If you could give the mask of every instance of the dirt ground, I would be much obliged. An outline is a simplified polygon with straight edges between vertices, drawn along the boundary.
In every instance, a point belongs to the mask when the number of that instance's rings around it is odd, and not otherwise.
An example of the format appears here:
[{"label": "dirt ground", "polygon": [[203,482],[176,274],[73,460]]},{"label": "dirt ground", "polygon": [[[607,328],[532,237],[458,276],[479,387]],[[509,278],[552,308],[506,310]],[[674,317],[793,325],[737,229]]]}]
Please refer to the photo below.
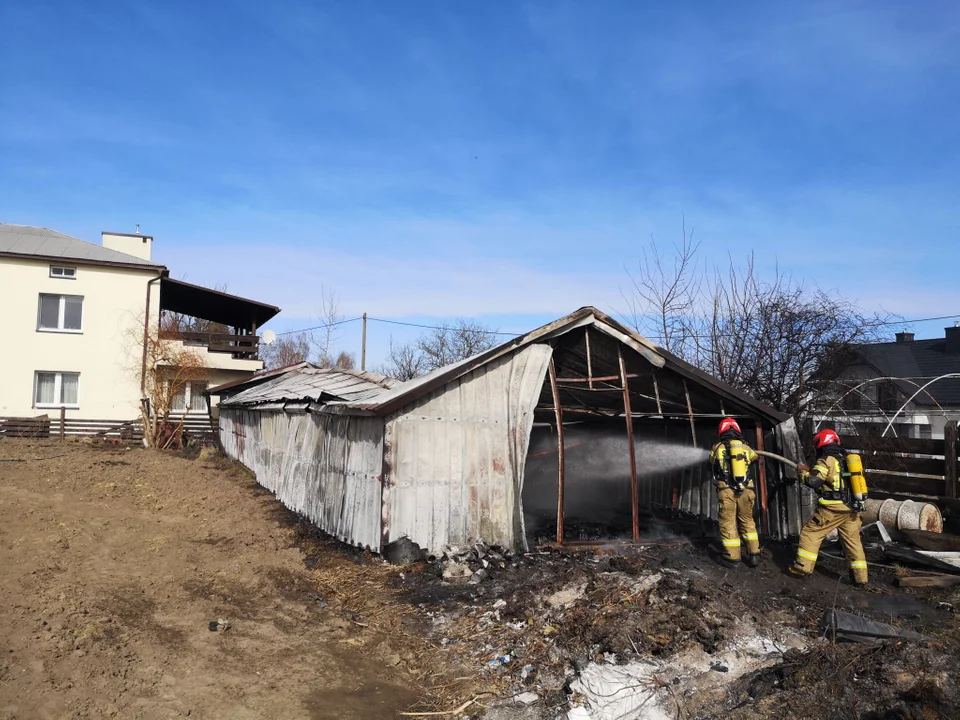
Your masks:
[{"label": "dirt ground", "polygon": [[[953,679],[960,649],[960,589],[902,590],[893,581],[903,568],[871,566],[871,583],[865,591],[850,586],[836,547],[824,546],[816,575],[800,582],[784,574],[795,547],[767,543],[759,569],[722,567],[696,522],[647,518],[643,524],[651,542],[578,552],[544,550],[517,555],[495,548],[457,548],[456,559],[397,566],[331,539],[285,509],[242,468],[223,459],[71,444],[0,440],[0,720],[35,718],[395,718],[405,711],[490,720],[557,720],[590,693],[589,678],[616,670],[643,672],[630,692],[642,686],[645,707],[617,718],[766,718],[938,719],[960,717],[960,685]],[[923,633],[925,642],[832,643],[825,639],[819,620],[830,607]],[[486,579],[472,584],[469,575],[483,569]],[[591,719],[612,717],[593,707]],[[521,704],[519,693],[534,696],[530,705]]]},{"label": "dirt ground", "polygon": [[305,568],[292,517],[241,468],[221,461],[207,461],[137,449],[110,449],[32,441],[0,440],[0,459],[30,462],[0,462],[0,716],[5,720],[36,718],[392,718],[418,701],[420,681],[394,647],[358,622],[344,617],[319,593],[316,574]]}]

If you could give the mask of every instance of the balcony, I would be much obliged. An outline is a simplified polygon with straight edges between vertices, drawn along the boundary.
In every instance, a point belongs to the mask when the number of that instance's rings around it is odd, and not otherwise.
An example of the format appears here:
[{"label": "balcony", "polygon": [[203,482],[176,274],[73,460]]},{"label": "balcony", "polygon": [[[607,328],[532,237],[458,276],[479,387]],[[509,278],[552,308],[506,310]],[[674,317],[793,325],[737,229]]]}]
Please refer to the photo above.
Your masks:
[{"label": "balcony", "polygon": [[178,333],[171,333],[169,339],[178,339],[183,341],[184,346],[191,347],[206,347],[209,352],[224,353],[230,353],[234,358],[243,359],[257,359],[259,344],[259,335],[242,335],[226,333],[208,332],[180,332]]},{"label": "balcony", "polygon": [[213,369],[232,370],[251,372],[262,369],[264,363],[258,358],[259,344],[257,329],[280,312],[277,307],[211,289],[164,277],[160,282],[160,318],[161,338],[166,341],[179,344],[188,349],[206,349],[203,353],[206,366]]}]

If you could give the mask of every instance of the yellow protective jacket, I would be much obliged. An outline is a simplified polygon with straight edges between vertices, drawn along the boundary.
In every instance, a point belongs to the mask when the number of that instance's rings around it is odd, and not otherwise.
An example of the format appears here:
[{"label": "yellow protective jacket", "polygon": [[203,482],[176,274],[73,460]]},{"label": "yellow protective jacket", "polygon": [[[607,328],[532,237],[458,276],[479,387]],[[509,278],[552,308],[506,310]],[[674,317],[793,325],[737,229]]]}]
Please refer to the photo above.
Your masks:
[{"label": "yellow protective jacket", "polygon": [[818,493],[820,505],[832,507],[833,509],[851,511],[845,501],[847,489],[842,474],[842,467],[840,459],[834,454],[825,454],[817,460],[808,473],[801,473],[801,480],[809,486],[809,479],[816,477],[822,479],[824,483],[822,487],[818,489],[814,488]]},{"label": "yellow protective jacket", "polygon": [[[756,452],[748,445],[738,438],[716,443],[713,447],[710,456],[710,462],[714,470],[718,491],[729,487],[723,479],[722,469],[727,464],[727,471],[732,475],[732,469],[728,464],[727,451],[725,442],[729,442],[731,453],[735,455],[742,453],[748,467],[757,461],[758,457]],[[744,482],[744,487],[753,488],[753,481],[748,473]]]}]

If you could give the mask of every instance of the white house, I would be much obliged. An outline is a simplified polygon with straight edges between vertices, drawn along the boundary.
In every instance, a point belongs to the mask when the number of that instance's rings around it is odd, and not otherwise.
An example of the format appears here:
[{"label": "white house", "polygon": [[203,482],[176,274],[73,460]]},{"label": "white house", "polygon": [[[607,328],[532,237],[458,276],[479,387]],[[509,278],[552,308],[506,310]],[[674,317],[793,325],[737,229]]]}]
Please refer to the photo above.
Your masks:
[{"label": "white house", "polygon": [[0,302],[6,310],[0,343],[4,349],[0,359],[0,417],[59,416],[62,407],[68,419],[131,421],[140,415],[141,383],[147,334],[145,323],[156,329],[162,312],[178,313],[232,327],[227,334],[184,333],[175,341],[196,347],[203,357],[204,374],[176,397],[174,410],[197,414],[207,414],[206,388],[247,377],[264,366],[257,356],[257,329],[279,312],[278,308],[169,278],[168,268],[151,261],[152,236],[103,232],[100,245],[43,228],[0,223]]}]

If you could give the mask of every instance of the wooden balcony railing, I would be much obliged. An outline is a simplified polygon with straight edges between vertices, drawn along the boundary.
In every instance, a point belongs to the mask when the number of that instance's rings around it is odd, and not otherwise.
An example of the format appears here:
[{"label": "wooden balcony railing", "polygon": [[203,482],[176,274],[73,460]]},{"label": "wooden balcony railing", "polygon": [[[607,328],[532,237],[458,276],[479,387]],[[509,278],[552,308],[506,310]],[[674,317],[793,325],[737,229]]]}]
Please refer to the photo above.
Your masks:
[{"label": "wooden balcony railing", "polygon": [[258,352],[259,339],[258,335],[238,335],[226,333],[181,332],[171,335],[171,339],[181,339],[185,345],[194,346],[205,346],[210,352],[219,352],[230,353],[236,356],[256,356]]}]

